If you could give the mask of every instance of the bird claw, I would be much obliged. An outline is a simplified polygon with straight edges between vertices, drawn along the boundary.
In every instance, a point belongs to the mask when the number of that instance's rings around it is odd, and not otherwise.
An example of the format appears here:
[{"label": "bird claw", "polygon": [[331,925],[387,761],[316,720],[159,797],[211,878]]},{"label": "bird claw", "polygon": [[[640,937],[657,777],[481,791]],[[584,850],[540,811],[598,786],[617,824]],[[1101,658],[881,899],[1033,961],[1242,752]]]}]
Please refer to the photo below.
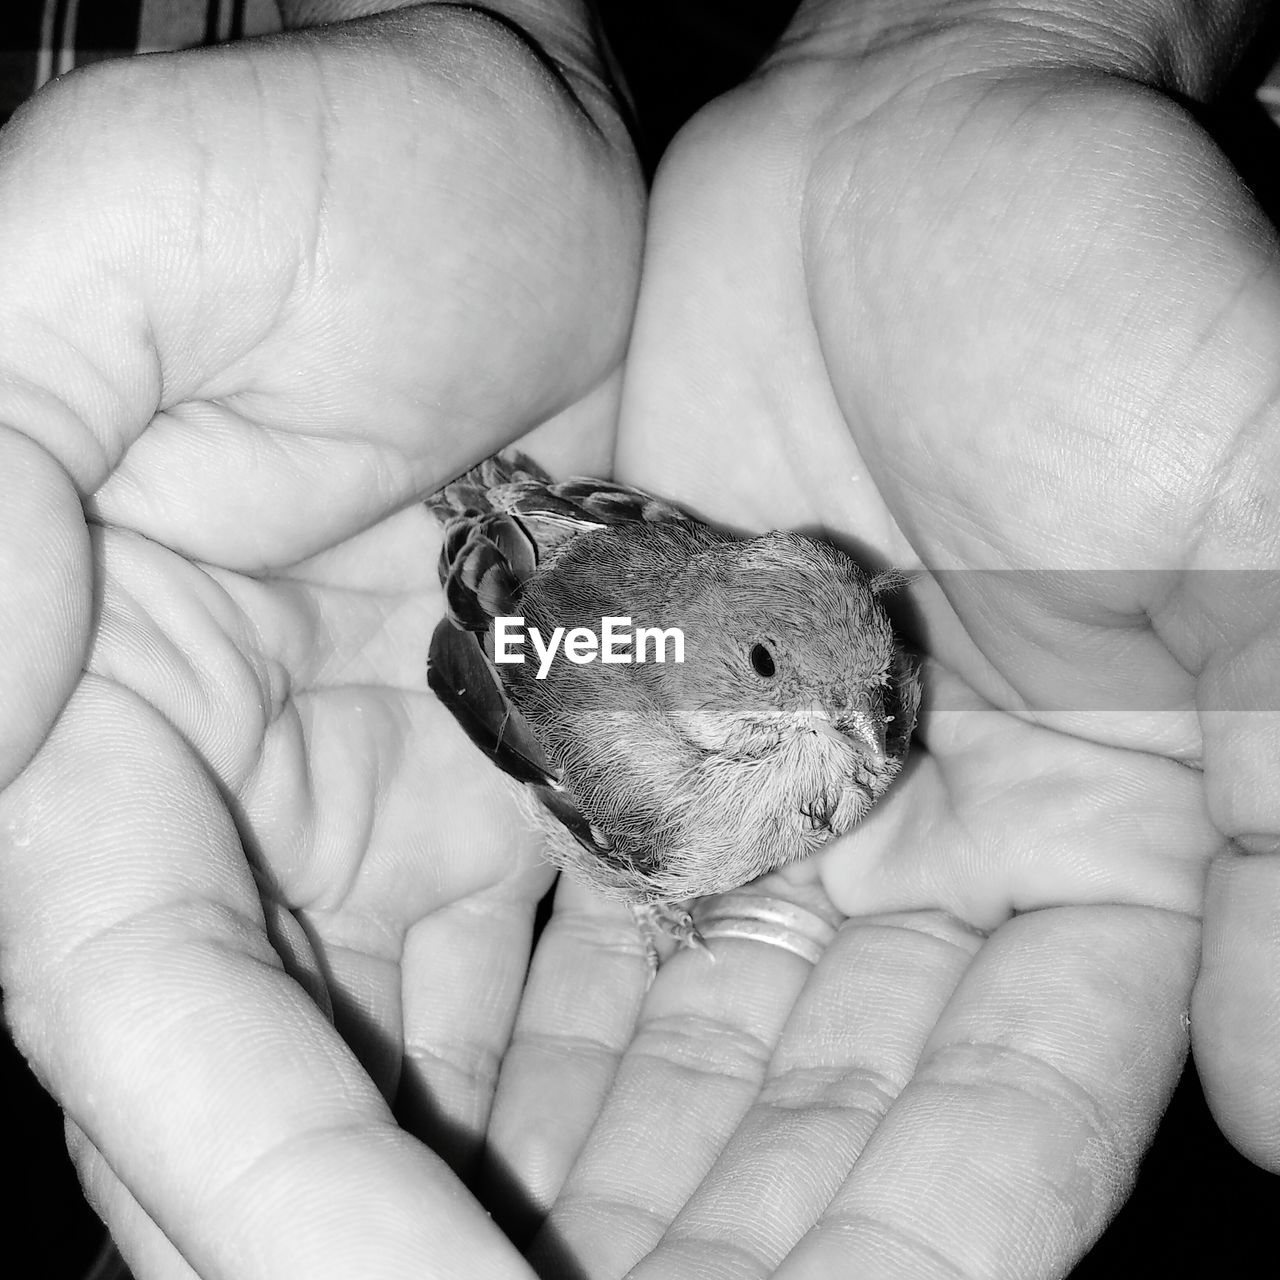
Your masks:
[{"label": "bird claw", "polygon": [[673,939],[679,949],[699,950],[714,962],[714,956],[687,909],[677,904],[658,902],[632,905],[631,910],[644,944],[651,985],[662,959],[661,939]]}]

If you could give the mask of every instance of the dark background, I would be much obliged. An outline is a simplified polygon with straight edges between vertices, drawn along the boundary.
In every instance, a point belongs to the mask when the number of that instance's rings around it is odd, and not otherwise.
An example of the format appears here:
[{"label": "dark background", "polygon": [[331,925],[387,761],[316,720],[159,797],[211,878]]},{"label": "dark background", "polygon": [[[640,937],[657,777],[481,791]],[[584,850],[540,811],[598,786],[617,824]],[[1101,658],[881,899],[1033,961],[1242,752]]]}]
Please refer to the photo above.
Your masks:
[{"label": "dark background", "polygon": [[[1194,1070],[1188,1069],[1142,1170],[1134,1195],[1098,1245],[1074,1273],[1075,1280],[1109,1280],[1139,1276],[1178,1280],[1222,1275],[1248,1280],[1277,1275],[1276,1222],[1280,1206],[1280,1178],[1262,1173],[1230,1149],[1209,1117]],[[643,151],[651,164],[672,132],[697,106],[743,77],[785,23],[795,4],[720,0],[636,2],[606,0],[600,5],[608,33],[636,98]],[[62,1143],[61,1117],[57,1106],[41,1091],[7,1037],[0,1037],[0,1097],[5,1098],[3,1143],[18,1185],[3,1197],[0,1225],[10,1258],[40,1256],[39,1267],[25,1266],[26,1274],[52,1280],[78,1280],[97,1254],[102,1229],[83,1201]],[[4,20],[9,48],[27,37],[16,4]],[[95,0],[80,0],[86,23],[94,20]],[[1242,168],[1252,168],[1257,154],[1237,156]],[[1274,139],[1258,134],[1258,145],[1271,149]],[[1258,170],[1273,173],[1277,167],[1269,163]]]}]

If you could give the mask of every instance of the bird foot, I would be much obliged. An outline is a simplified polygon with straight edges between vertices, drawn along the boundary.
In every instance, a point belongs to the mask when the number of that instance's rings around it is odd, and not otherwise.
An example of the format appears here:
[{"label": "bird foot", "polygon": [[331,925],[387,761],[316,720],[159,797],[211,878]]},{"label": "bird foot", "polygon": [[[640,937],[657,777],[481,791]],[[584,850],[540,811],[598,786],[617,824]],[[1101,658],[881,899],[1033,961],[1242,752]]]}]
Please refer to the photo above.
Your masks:
[{"label": "bird foot", "polygon": [[673,940],[679,949],[697,949],[714,958],[688,910],[678,903],[657,902],[632,905],[631,910],[644,943],[649,972],[649,983],[653,981],[663,957],[660,943],[668,939]]}]

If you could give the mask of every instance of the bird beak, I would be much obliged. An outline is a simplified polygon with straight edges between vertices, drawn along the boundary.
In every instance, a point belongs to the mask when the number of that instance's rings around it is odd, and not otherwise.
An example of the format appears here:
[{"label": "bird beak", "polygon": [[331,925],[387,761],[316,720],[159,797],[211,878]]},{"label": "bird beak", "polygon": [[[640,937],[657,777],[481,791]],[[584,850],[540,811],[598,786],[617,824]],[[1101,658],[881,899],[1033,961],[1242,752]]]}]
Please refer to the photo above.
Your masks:
[{"label": "bird beak", "polygon": [[882,765],[886,759],[886,726],[883,712],[875,708],[863,710],[856,710],[850,716],[846,726],[842,726],[847,736],[853,739],[863,748],[871,764]]},{"label": "bird beak", "polygon": [[836,740],[841,736],[833,724],[831,715],[824,704],[819,699],[814,699],[805,710],[809,726],[814,731]]},{"label": "bird beak", "polygon": [[878,706],[869,704],[856,707],[842,715],[837,723],[828,708],[816,698],[807,709],[811,728],[839,742],[854,742],[871,764],[883,764],[886,758],[886,730],[883,710]]}]

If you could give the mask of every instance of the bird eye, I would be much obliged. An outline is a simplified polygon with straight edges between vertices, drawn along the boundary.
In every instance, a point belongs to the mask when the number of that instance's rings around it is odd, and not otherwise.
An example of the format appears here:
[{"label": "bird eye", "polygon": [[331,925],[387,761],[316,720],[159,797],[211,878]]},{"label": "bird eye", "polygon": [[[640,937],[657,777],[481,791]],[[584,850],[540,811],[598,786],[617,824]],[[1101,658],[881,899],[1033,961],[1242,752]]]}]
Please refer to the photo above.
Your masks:
[{"label": "bird eye", "polygon": [[750,662],[756,674],[765,679],[773,678],[776,670],[776,666],[773,656],[768,648],[763,643],[757,643],[752,646],[749,654]]}]

